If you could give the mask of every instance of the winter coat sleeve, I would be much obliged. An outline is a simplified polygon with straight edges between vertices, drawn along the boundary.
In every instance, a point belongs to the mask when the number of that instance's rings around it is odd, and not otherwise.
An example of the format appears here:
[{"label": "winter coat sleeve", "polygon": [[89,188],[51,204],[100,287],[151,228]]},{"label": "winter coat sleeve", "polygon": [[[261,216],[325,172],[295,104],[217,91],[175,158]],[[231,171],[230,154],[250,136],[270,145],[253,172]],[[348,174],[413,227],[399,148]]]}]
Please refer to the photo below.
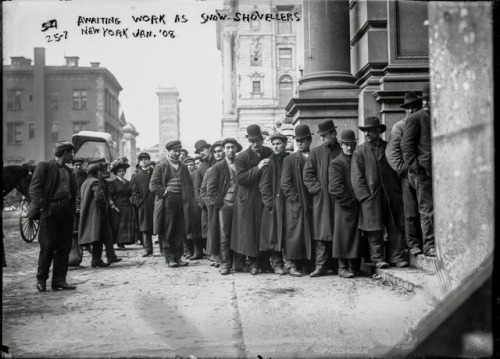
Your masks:
[{"label": "winter coat sleeve", "polygon": [[409,116],[406,120],[405,130],[402,137],[401,142],[401,148],[403,156],[404,161],[409,171],[416,174],[419,170],[417,147],[417,143],[420,135],[420,128],[418,118],[418,112]]},{"label": "winter coat sleeve", "polygon": [[196,202],[201,209],[203,206],[203,200],[202,200],[200,192],[204,177],[202,176],[201,171],[197,170],[196,171],[194,177],[194,189]]},{"label": "winter coat sleeve", "polygon": [[331,160],[329,167],[329,184],[328,186],[330,194],[335,197],[335,201],[342,206],[350,206],[355,200],[351,195],[348,189],[345,185],[346,176],[350,176],[350,173],[346,173],[346,169],[339,161]]},{"label": "winter coat sleeve", "polygon": [[164,167],[162,164],[155,166],[149,185],[150,191],[160,198],[163,198],[165,194],[165,190],[166,188],[162,186],[163,168]]},{"label": "winter coat sleeve", "polygon": [[304,178],[304,184],[309,192],[313,195],[321,191],[321,184],[318,179],[317,166],[317,160],[315,152],[311,151],[309,157],[306,162],[304,166],[303,174]]},{"label": "winter coat sleeve", "polygon": [[258,166],[250,168],[246,168],[245,162],[241,156],[237,156],[234,162],[236,170],[236,181],[239,185],[248,186],[252,185],[255,181],[259,180],[259,176],[261,175],[261,171]]},{"label": "winter coat sleeve", "polygon": [[141,206],[143,202],[143,198],[142,198],[138,182],[136,176],[134,176],[131,178],[132,198],[132,203],[133,203],[138,207],[140,207]]},{"label": "winter coat sleeve", "polygon": [[404,162],[403,155],[401,149],[401,138],[402,140],[404,122],[400,121],[393,126],[385,152],[387,160],[392,169],[398,173],[398,176],[401,176],[405,174],[407,170],[406,166]]},{"label": "winter coat sleeve", "polygon": [[222,193],[219,192],[219,176],[221,175],[219,167],[214,166],[212,170],[212,174],[207,180],[206,188],[207,194],[208,202],[212,205],[217,209],[222,208],[223,202]]},{"label": "winter coat sleeve", "polygon": [[29,192],[31,197],[32,203],[33,208],[44,208],[46,204],[46,201],[43,195],[43,192],[48,169],[47,163],[41,162],[35,169],[30,186]]},{"label": "winter coat sleeve", "polygon": [[372,195],[368,187],[365,177],[365,165],[362,147],[361,147],[354,151],[352,160],[351,165],[351,181],[354,193],[357,200],[361,202]]},{"label": "winter coat sleeve", "polygon": [[91,189],[94,194],[94,199],[97,205],[102,207],[106,207],[108,205],[107,204],[102,184],[101,185],[100,181],[96,181],[92,184]]},{"label": "winter coat sleeve", "polygon": [[296,203],[300,200],[300,196],[296,190],[293,178],[294,173],[292,163],[292,157],[288,156],[284,159],[283,163],[281,179],[281,186],[285,197],[289,199],[292,203]]},{"label": "winter coat sleeve", "polygon": [[259,184],[259,189],[261,193],[262,202],[266,208],[270,211],[273,209],[274,202],[273,191],[272,193],[271,172],[268,164],[262,169],[262,173],[261,178]]},{"label": "winter coat sleeve", "polygon": [[200,197],[203,202],[206,206],[208,206],[210,201],[207,195],[207,186],[208,180],[210,176],[212,168],[209,168],[206,172],[201,185],[200,190]]}]

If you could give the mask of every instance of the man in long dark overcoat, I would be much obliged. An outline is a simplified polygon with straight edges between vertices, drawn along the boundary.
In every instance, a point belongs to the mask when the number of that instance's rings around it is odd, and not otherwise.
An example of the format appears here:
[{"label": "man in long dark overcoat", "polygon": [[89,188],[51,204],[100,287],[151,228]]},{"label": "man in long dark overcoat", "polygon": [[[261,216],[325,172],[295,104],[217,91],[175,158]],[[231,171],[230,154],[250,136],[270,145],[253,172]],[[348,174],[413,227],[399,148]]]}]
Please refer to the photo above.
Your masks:
[{"label": "man in long dark overcoat", "polygon": [[328,169],[331,161],[341,153],[341,149],[336,137],[337,133],[333,120],[325,120],[318,124],[318,133],[320,136],[323,144],[312,149],[304,167],[304,182],[309,191],[313,196],[312,219],[312,237],[314,241],[315,249],[315,270],[309,275],[312,277],[318,277],[326,274],[326,262],[331,256],[331,244],[333,236],[333,216],[334,206],[333,199],[328,190]]},{"label": "man in long dark overcoat", "polygon": [[387,268],[388,264],[384,257],[384,229],[388,234],[389,241],[386,256],[387,260],[399,267],[409,266],[404,256],[405,244],[403,237],[404,233],[404,213],[401,186],[396,173],[389,165],[385,156],[386,142],[380,138],[380,133],[385,132],[386,126],[376,117],[367,117],[364,126],[358,126],[365,134],[366,142],[359,146],[354,152],[351,166],[351,180],[354,193],[361,206],[359,228],[365,232],[369,245],[371,262],[375,263],[377,268]]},{"label": "man in long dark overcoat", "polygon": [[285,204],[285,225],[284,252],[289,274],[295,277],[299,277],[303,275],[298,266],[312,259],[311,218],[312,197],[304,183],[303,176],[303,170],[310,151],[310,146],[312,142],[312,135],[307,125],[298,125],[295,129],[295,140],[298,151],[284,158],[282,171],[281,182],[283,193],[286,199]]},{"label": "man in long dark overcoat", "polygon": [[[207,237],[206,250],[207,254],[211,255],[214,262],[213,264],[217,269],[220,264],[220,260],[219,225],[218,216],[214,207],[209,200],[207,192],[207,185],[211,170],[214,166],[208,168],[203,179],[200,191],[200,195],[207,210]],[[211,150],[216,163],[224,159],[224,153],[221,141],[217,141],[213,143]]]},{"label": "man in long dark overcoat", "polygon": [[423,104],[422,109],[409,116],[406,121],[406,127],[401,142],[401,147],[403,154],[404,161],[408,168],[410,182],[416,190],[421,226],[423,237],[423,251],[426,256],[434,257],[436,255],[434,237],[433,206],[432,183],[432,158],[431,135],[431,124],[429,98],[430,97],[429,84],[426,84],[423,89],[422,102]]},{"label": "man in long dark overcoat", "polygon": [[36,287],[41,293],[45,290],[51,264],[53,263],[52,290],[64,289],[69,290],[77,288],[66,282],[69,255],[72,244],[72,239],[74,215],[76,208],[77,183],[73,171],[66,164],[72,162],[74,146],[68,142],[58,142],[55,147],[55,159],[39,163],[34,171],[29,191],[31,199],[28,218],[39,218],[40,222],[38,242],[40,246]]},{"label": "man in long dark overcoat", "polygon": [[138,161],[140,168],[136,174],[131,178],[132,194],[132,201],[136,206],[138,210],[138,214],[139,230],[142,234],[143,238],[143,246],[145,251],[143,257],[149,256],[153,254],[153,242],[152,244],[153,226],[154,194],[150,190],[149,186],[153,170],[151,166],[151,158],[149,154],[145,152],[141,152],[138,157]]},{"label": "man in long dark overcoat", "polygon": [[195,180],[194,185],[196,202],[201,209],[201,237],[204,239],[200,241],[193,240],[194,244],[194,255],[190,258],[193,260],[203,258],[203,249],[206,245],[208,221],[208,210],[201,196],[200,191],[204,176],[205,176],[207,169],[214,165],[216,162],[215,158],[211,150],[211,145],[202,139],[195,143],[195,153],[199,155],[201,162],[194,175]]},{"label": "man in long dark overcoat", "polygon": [[[92,256],[91,267],[95,268],[100,267],[106,267],[113,263],[122,261],[122,258],[117,258],[114,248],[113,236],[108,217],[108,202],[105,194],[102,173],[107,170],[107,163],[103,159],[89,162],[88,169],[88,177],[83,184],[81,188],[81,194],[80,207],[81,207],[78,231],[78,241],[79,245],[87,245],[92,244]],[[103,245],[106,251],[107,263],[103,262],[102,258]]]},{"label": "man in long dark overcoat", "polygon": [[192,224],[190,233],[186,233],[186,238],[183,242],[183,251],[185,259],[190,259],[194,253],[194,249],[193,238],[198,241],[201,240],[201,210],[198,206],[195,201],[194,188],[194,177],[196,170],[194,163],[194,159],[192,157],[188,156],[183,162],[187,167],[189,171],[191,178],[193,184],[191,188],[193,201],[191,205],[192,219],[193,217]]},{"label": "man in long dark overcoat", "polygon": [[178,160],[181,148],[181,143],[178,139],[166,143],[167,154],[167,158],[156,165],[150,183],[150,189],[155,195],[155,201],[153,223],[153,233],[158,234],[160,239],[164,241],[163,247],[167,265],[171,268],[188,265],[181,258],[183,251],[183,241],[186,236],[191,230],[192,213],[191,208],[192,204],[191,179],[189,172],[186,166]]},{"label": "man in long dark overcoat", "polygon": [[221,275],[229,275],[232,261],[235,270],[242,270],[244,267],[244,257],[230,251],[231,231],[234,209],[235,194],[237,190],[236,173],[236,169],[234,163],[236,157],[236,153],[242,150],[241,145],[233,138],[228,138],[222,141],[222,145],[226,157],[211,168],[211,174],[207,181],[207,195],[209,203],[214,207],[218,219],[220,255],[220,269]]},{"label": "man in long dark overcoat", "polygon": [[342,131],[339,142],[342,149],[342,153],[331,161],[329,169],[329,192],[335,198],[334,219],[334,227],[332,247],[332,257],[338,259],[339,269],[339,276],[345,278],[352,278],[363,273],[360,270],[361,239],[360,232],[358,228],[359,210],[359,204],[355,197],[351,182],[351,164],[352,154],[356,146],[357,142],[354,131],[348,129]]},{"label": "man in long dark overcoat", "polygon": [[261,130],[258,125],[251,125],[247,127],[247,137],[250,143],[250,147],[237,155],[235,160],[236,176],[236,180],[238,187],[234,204],[234,211],[231,235],[231,249],[238,253],[249,257],[250,273],[255,276],[259,271],[259,264],[257,260],[259,249],[262,212],[263,206],[259,189],[259,183],[263,167],[268,165],[269,161],[268,157],[272,154],[272,150],[263,145],[263,138]]},{"label": "man in long dark overcoat", "polygon": [[281,186],[281,177],[283,160],[288,154],[286,151],[287,141],[287,137],[280,133],[273,133],[270,138],[273,153],[269,158],[269,164],[263,168],[259,186],[264,206],[262,216],[260,242],[259,248],[260,252],[260,261],[262,264],[262,269],[269,265],[269,259],[275,274],[282,275],[286,274],[282,253],[285,231],[285,222],[284,218],[285,212],[285,200]]},{"label": "man in long dark overcoat", "polygon": [[386,157],[389,164],[397,173],[401,183],[404,208],[405,224],[405,240],[411,254],[416,255],[422,253],[422,244],[420,224],[420,219],[416,191],[410,184],[408,172],[408,168],[404,162],[403,154],[401,148],[401,142],[405,129],[407,117],[421,108],[422,101],[415,92],[409,92],[405,94],[404,103],[400,106],[406,110],[406,116],[402,119],[393,125],[386,149]]}]

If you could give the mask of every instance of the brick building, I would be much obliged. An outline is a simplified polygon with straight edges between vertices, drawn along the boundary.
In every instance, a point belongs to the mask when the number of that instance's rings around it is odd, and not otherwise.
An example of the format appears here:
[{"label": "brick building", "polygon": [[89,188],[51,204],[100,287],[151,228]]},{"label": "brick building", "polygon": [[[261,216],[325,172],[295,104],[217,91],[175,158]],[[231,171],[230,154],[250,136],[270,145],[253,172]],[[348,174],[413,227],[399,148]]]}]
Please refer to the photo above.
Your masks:
[{"label": "brick building", "polygon": [[[233,137],[246,144],[246,127],[257,122],[264,130],[271,132],[277,123],[285,118],[285,108],[290,99],[294,96],[300,74],[299,70],[303,64],[303,55],[302,0],[233,1],[226,0],[220,13],[229,17],[241,19],[238,21],[217,21],[217,48],[221,51],[223,70],[223,100],[222,137]],[[274,20],[267,21],[266,16],[280,17],[289,21]]]},{"label": "brick building", "polygon": [[53,143],[63,140],[70,141],[73,134],[83,130],[106,132],[110,133],[117,144],[118,155],[123,156],[131,155],[123,152],[124,148],[129,152],[135,152],[135,138],[138,134],[133,128],[124,138],[122,129],[127,125],[124,115],[119,113],[119,94],[122,88],[118,81],[108,69],[100,67],[98,62],[92,62],[90,67],[79,66],[78,57],[65,57],[65,66],[47,66],[45,62],[45,48],[35,48],[33,66],[30,59],[22,57],[11,57],[11,65],[3,65],[3,115],[4,135],[3,139],[4,165],[29,162],[36,163],[53,157]]}]

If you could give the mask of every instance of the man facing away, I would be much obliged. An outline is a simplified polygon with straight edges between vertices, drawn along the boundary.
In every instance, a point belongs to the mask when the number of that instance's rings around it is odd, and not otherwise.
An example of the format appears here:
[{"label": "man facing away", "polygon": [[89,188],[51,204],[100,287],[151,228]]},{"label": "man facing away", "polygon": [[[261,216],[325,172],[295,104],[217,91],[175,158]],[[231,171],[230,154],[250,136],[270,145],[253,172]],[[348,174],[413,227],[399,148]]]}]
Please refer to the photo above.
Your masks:
[{"label": "man facing away", "polygon": [[284,254],[286,261],[288,271],[291,276],[298,277],[303,276],[300,267],[304,269],[307,261],[312,259],[311,220],[311,215],[312,197],[304,183],[303,176],[303,172],[306,161],[309,155],[310,148],[312,141],[312,135],[308,126],[302,124],[295,127],[295,140],[298,150],[294,153],[284,158],[282,171],[281,182],[283,193],[286,199],[285,204],[285,217]]},{"label": "man facing away", "polygon": [[269,157],[272,153],[270,148],[263,146],[263,136],[260,127],[254,124],[247,127],[247,134],[246,136],[250,143],[250,147],[237,155],[235,161],[237,191],[234,203],[234,212],[231,233],[231,249],[237,253],[248,257],[250,268],[251,275],[257,275],[259,271],[258,255],[259,251],[262,211],[263,206],[259,189],[259,183],[263,167],[269,164]]},{"label": "man facing away", "polygon": [[415,92],[408,92],[405,95],[404,103],[400,106],[406,110],[406,116],[402,119],[393,125],[388,143],[385,151],[387,160],[392,169],[396,171],[401,182],[404,209],[405,225],[405,237],[406,243],[412,255],[417,255],[422,253],[420,222],[416,192],[414,188],[410,185],[407,166],[404,162],[403,154],[401,148],[401,141],[405,129],[405,125],[407,117],[421,108],[422,101]]},{"label": "man facing away", "polygon": [[273,153],[269,158],[269,164],[263,168],[259,186],[264,207],[262,215],[260,242],[260,262],[262,271],[269,266],[269,260],[274,273],[281,275],[287,274],[283,267],[284,265],[282,253],[282,249],[284,244],[285,227],[284,214],[285,216],[284,203],[285,199],[283,193],[281,185],[281,177],[283,160],[288,154],[286,151],[287,137],[280,133],[275,133],[270,137]]},{"label": "man facing away", "polygon": [[[380,138],[380,134],[385,131],[386,127],[377,117],[367,117],[364,126],[358,126],[365,134],[366,142],[355,149],[351,164],[351,181],[354,193],[361,206],[359,228],[365,232],[369,245],[371,262],[375,264],[377,268],[386,268],[390,265],[385,260],[399,267],[406,267],[409,263],[405,261],[404,222],[404,214],[401,187],[397,174],[389,165],[385,156],[386,142]],[[385,259],[384,257],[384,229],[388,234],[389,241]]]},{"label": "man facing away", "polygon": [[66,164],[72,161],[74,154],[74,147],[71,143],[62,141],[55,145],[55,158],[38,164],[34,172],[29,191],[32,200],[27,218],[39,218],[40,222],[38,242],[40,246],[36,288],[41,292],[46,291],[46,284],[49,274],[50,267],[53,261],[52,290],[71,290],[77,288],[66,282],[69,254],[71,249],[74,218],[76,207],[77,184],[74,173]]},{"label": "man facing away", "polygon": [[155,194],[154,219],[154,234],[158,234],[160,239],[164,241],[163,246],[166,263],[171,268],[188,265],[188,263],[181,260],[183,249],[183,241],[186,236],[186,233],[190,233],[191,229],[192,214],[191,209],[193,199],[190,189],[192,185],[188,169],[185,165],[179,162],[179,156],[181,148],[181,143],[178,139],[166,143],[167,154],[167,158],[156,165],[153,172],[150,183],[150,190]]},{"label": "man facing away", "polygon": [[318,133],[323,144],[312,149],[304,167],[304,182],[309,192],[313,195],[312,214],[312,237],[314,241],[315,251],[315,270],[309,275],[312,277],[318,277],[327,273],[326,262],[331,256],[331,245],[333,233],[333,200],[328,190],[328,170],[331,160],[338,156],[342,151],[336,137],[337,133],[333,120],[325,120],[318,124]]},{"label": "man facing away", "polygon": [[423,89],[422,102],[422,109],[409,116],[406,121],[406,126],[401,143],[401,147],[405,163],[408,168],[410,182],[416,190],[422,231],[424,239],[423,246],[423,251],[426,256],[434,257],[436,255],[434,239],[433,207],[432,184],[432,161],[430,108],[429,99],[430,97],[429,84],[426,84]]}]

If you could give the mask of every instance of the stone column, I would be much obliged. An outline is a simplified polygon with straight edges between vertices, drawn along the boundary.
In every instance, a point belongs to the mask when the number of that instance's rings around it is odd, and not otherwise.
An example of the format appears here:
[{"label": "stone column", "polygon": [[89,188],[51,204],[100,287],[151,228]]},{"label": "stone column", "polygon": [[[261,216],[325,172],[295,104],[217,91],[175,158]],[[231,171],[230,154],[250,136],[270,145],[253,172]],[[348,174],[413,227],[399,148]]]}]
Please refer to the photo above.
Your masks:
[{"label": "stone column", "polygon": [[122,134],[122,152],[121,156],[126,156],[129,160],[130,167],[126,173],[126,178],[130,179],[132,174],[133,174],[137,163],[136,138],[139,134],[131,123],[127,123],[121,130]]},{"label": "stone column", "polygon": [[[292,99],[286,108],[287,116],[293,117],[293,125],[308,124],[312,131],[316,131],[318,122],[325,119],[333,119],[338,128],[338,133],[347,128],[357,129],[359,88],[354,84],[355,80],[350,71],[349,6],[349,0],[305,0],[303,9],[304,39],[304,76],[299,79],[298,97]],[[320,143],[319,136],[313,136],[313,146]]]},{"label": "stone column", "polygon": [[232,48],[231,43],[233,34],[230,32],[224,32],[222,37],[223,37],[222,63],[223,69],[223,95],[223,110],[224,116],[232,114],[232,110],[233,106],[232,101]]}]

